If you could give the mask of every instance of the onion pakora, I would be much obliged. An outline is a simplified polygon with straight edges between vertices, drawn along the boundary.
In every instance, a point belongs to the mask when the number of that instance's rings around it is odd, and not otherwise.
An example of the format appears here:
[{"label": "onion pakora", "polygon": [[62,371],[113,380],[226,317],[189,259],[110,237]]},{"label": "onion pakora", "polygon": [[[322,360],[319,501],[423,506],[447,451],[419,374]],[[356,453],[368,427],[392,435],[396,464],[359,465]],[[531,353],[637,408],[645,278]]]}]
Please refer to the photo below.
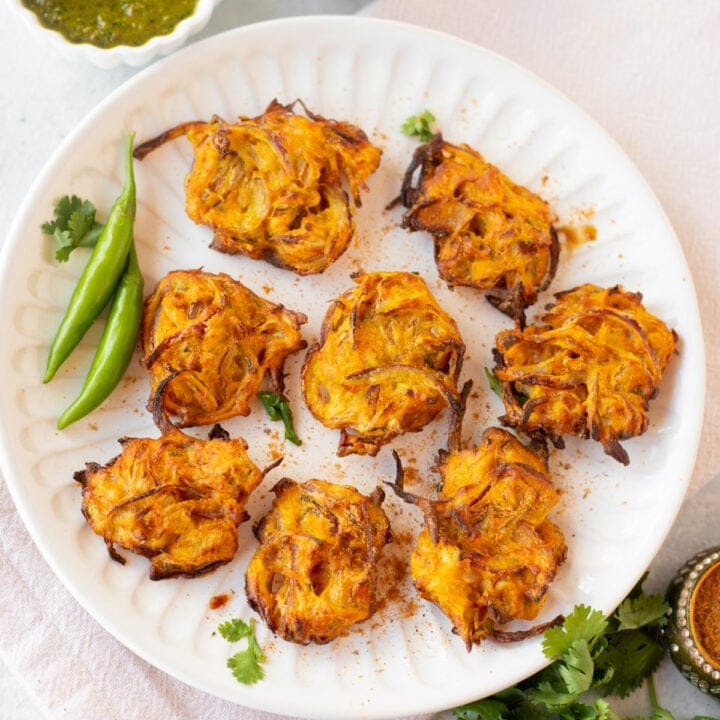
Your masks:
[{"label": "onion pakora", "polygon": [[457,441],[441,456],[438,467],[441,483],[437,499],[431,500],[407,493],[404,488],[402,464],[396,454],[397,474],[394,489],[404,499],[415,504],[423,511],[426,526],[419,535],[411,555],[411,573],[419,594],[439,607],[452,622],[454,631],[463,639],[468,650],[487,636],[501,643],[520,640],[543,631],[558,619],[525,630],[505,631],[498,627],[512,620],[533,620],[544,603],[548,587],[565,559],[567,550],[561,530],[546,517],[558,500],[558,492],[551,482],[545,457],[524,445],[506,430],[490,428],[484,432],[478,447],[461,450]]},{"label": "onion pakora", "polygon": [[141,159],[164,142],[185,135],[194,147],[194,162],[185,182],[187,215],[195,222],[209,226],[215,232],[211,247],[225,253],[241,253],[305,275],[322,272],[344,252],[354,234],[354,210],[361,205],[361,191],[367,190],[366,181],[379,165],[382,151],[370,143],[365,133],[351,123],[324,118],[305,109],[305,115],[294,113],[295,103],[283,105],[274,100],[258,117],[241,117],[233,124],[215,116],[210,122],[186,122],[137,147],[135,157]]},{"label": "onion pakora", "polygon": [[263,474],[247,456],[247,443],[241,438],[231,439],[219,426],[215,426],[206,440],[190,437],[177,428],[165,428],[160,438],[121,438],[122,453],[104,466],[87,462],[85,470],[75,473],[75,478],[82,486],[82,512],[93,531],[104,538],[110,557],[124,564],[125,560],[115,549],[115,545],[150,559],[150,579],[156,580],[178,576],[192,577],[207,573],[230,561],[238,550],[238,526],[249,517],[244,509],[250,494],[261,481]]},{"label": "onion pakora", "polygon": [[314,416],[327,427],[342,430],[338,453],[341,457],[353,453],[375,455],[383,445],[402,433],[419,431],[449,405],[452,414],[458,401],[457,380],[461,368],[465,347],[455,322],[440,306],[421,277],[408,272],[372,272],[353,276],[357,285],[334,300],[323,321],[320,341],[309,349],[302,370],[302,388],[307,405]]},{"label": "onion pakora", "polygon": [[306,346],[298,328],[308,320],[304,314],[292,311],[262,298],[226,274],[214,274],[195,270],[170,272],[158,284],[145,303],[141,333],[144,356],[141,361],[151,374],[151,404],[160,384],[172,376],[163,394],[164,407],[168,414],[179,417],[178,427],[215,423],[227,417],[250,414],[250,401],[254,399],[264,377],[268,373],[275,392],[283,396],[283,367],[288,355]]},{"label": "onion pakora", "polygon": [[625,291],[620,285],[605,289],[589,284],[585,284],[555,295],[556,302],[548,306],[539,323],[522,329],[501,331],[496,337],[494,374],[502,384],[501,395],[507,412],[500,421],[537,439],[548,438],[558,447],[563,447],[562,435],[572,434],[600,442],[606,453],[627,466],[630,457],[618,441],[640,435],[648,428],[648,402],[656,395],[662,375],[676,349],[677,335],[643,307],[641,294]]},{"label": "onion pakora", "polygon": [[556,271],[559,252],[559,244],[547,203],[525,187],[516,184],[469,146],[450,144],[438,135],[417,149],[405,173],[400,198],[407,211],[403,217],[402,226],[413,231],[428,231],[434,238],[436,264],[440,275],[450,286],[463,285],[483,290],[490,303],[517,321],[522,321],[524,310],[536,301],[538,293],[548,287]]},{"label": "onion pakora", "polygon": [[352,487],[314,479],[301,484],[283,478],[274,487],[275,498],[271,510],[254,528],[260,547],[249,563],[246,575],[246,592],[250,606],[259,613],[271,630],[285,640],[301,644],[329,642],[352,625],[368,618],[374,611],[376,566],[383,547],[392,540],[389,522],[381,506],[385,494],[378,487],[369,498]]}]

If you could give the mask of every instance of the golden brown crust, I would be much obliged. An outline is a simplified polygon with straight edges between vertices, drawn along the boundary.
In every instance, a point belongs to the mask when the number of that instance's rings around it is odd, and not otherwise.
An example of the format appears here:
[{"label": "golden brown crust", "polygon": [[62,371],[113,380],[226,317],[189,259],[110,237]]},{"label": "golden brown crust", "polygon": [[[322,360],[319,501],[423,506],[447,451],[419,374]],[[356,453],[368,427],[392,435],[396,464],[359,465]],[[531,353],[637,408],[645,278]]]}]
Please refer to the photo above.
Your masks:
[{"label": "golden brown crust", "polygon": [[548,205],[540,197],[523,187],[514,183],[496,167],[486,162],[478,152],[466,145],[452,145],[438,135],[417,149],[402,184],[401,199],[407,209],[402,225],[412,231],[423,230],[432,234],[435,242],[435,258],[440,276],[451,285],[465,285],[483,290],[491,304],[521,322],[524,309],[536,301],[538,292],[546,288],[554,276],[558,259],[559,246]]},{"label": "golden brown crust", "polygon": [[231,560],[238,550],[237,526],[248,517],[244,509],[249,495],[261,481],[262,474],[246,454],[247,445],[241,438],[231,439],[216,430],[208,440],[196,439],[174,428],[157,439],[123,438],[121,455],[102,466],[91,462],[74,477],[82,484],[82,511],[93,531],[104,538],[112,558],[125,562],[115,549],[115,545],[149,558],[151,563],[150,578],[154,580],[177,576],[191,577],[206,573]]},{"label": "golden brown crust", "polygon": [[381,506],[384,495],[379,488],[368,498],[352,487],[316,480],[300,484],[284,478],[272,488],[276,496],[270,511],[254,528],[261,545],[247,567],[246,590],[250,606],[258,612],[273,632],[286,640],[302,644],[329,642],[352,625],[368,618],[374,610],[375,569],[381,549],[392,539],[389,523]]},{"label": "golden brown crust", "polygon": [[[134,155],[141,158],[166,141],[185,134],[193,146],[195,155],[192,168],[186,179],[186,210],[191,220],[210,227],[214,232],[212,247],[225,253],[241,253],[305,275],[322,272],[344,252],[354,233],[354,208],[361,204],[361,192],[367,189],[366,180],[379,166],[381,150],[371,144],[363,131],[350,123],[328,119],[310,112],[299,101],[284,106],[273,99],[263,114],[256,117],[241,117],[233,124],[216,117],[206,123],[194,122],[184,123],[140,145]],[[297,103],[305,109],[305,114],[296,114],[294,108]],[[349,186],[350,196],[343,188]]]},{"label": "golden brown crust", "polygon": [[566,547],[561,530],[546,518],[558,499],[558,492],[551,483],[545,460],[504,430],[490,427],[484,434],[478,447],[466,450],[453,450],[443,455],[438,468],[442,481],[437,501],[411,495],[403,489],[401,464],[394,489],[405,499],[418,505],[424,513],[426,526],[420,534],[411,555],[411,572],[419,593],[440,608],[449,618],[468,649],[488,636],[503,642],[520,639],[542,631],[548,625],[541,625],[515,633],[507,633],[499,627],[512,620],[530,620],[536,617],[545,599],[547,590],[566,554]]},{"label": "golden brown crust", "polygon": [[151,374],[150,407],[161,383],[171,377],[162,395],[165,412],[179,418],[179,427],[214,423],[236,415],[246,415],[264,377],[268,374],[276,391],[282,396],[283,384],[283,366],[288,356],[305,346],[299,329],[307,317],[261,298],[228,275],[192,270],[171,272],[162,279],[146,300],[141,333],[144,356],[141,361]]},{"label": "golden brown crust", "polygon": [[356,286],[334,300],[324,319],[319,343],[309,349],[302,371],[302,387],[306,402],[312,414],[326,426],[342,430],[339,454],[376,454],[380,447],[401,433],[419,431],[449,405],[452,409],[458,401],[456,382],[460,371],[465,348],[455,322],[439,305],[420,276],[404,272],[376,272],[354,276]]},{"label": "golden brown crust", "polygon": [[555,295],[556,303],[547,307],[538,324],[521,329],[501,331],[496,338],[496,366],[493,372],[502,383],[502,395],[506,412],[500,421],[535,438],[547,437],[561,447],[563,434],[572,434],[601,442],[605,452],[624,464],[629,464],[629,457],[618,441],[642,434],[647,429],[649,400],[657,393],[662,374],[676,349],[677,337],[662,321],[644,309],[641,294],[628,292],[617,286],[605,289],[586,284]]}]

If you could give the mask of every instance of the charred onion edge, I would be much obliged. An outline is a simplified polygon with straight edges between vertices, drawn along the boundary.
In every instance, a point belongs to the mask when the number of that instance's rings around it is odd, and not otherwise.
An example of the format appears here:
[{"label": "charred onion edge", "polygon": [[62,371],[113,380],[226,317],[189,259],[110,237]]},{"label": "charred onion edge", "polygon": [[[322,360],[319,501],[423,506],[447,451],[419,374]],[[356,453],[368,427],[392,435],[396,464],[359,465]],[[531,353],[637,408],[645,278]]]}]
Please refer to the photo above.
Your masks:
[{"label": "charred onion edge", "polygon": [[284,460],[284,456],[280,456],[264,468],[261,472],[261,478],[264,478],[267,474],[280,465],[281,465]]},{"label": "charred onion edge", "polygon": [[164,393],[169,383],[182,373],[181,371],[175,370],[165,378],[159,384],[154,396],[149,404],[152,413],[153,421],[163,435],[178,428],[171,420],[165,409],[164,402]]},{"label": "charred onion edge", "polygon": [[[437,502],[408,492],[404,488],[404,470],[401,459],[396,450],[392,451],[396,469],[396,476],[393,482],[385,481],[401,499],[416,506],[422,511],[431,540],[435,545],[439,540],[439,523],[437,509]],[[461,451],[461,441],[462,425],[466,408],[467,400],[474,382],[469,378],[464,384],[459,394],[453,396],[450,405],[450,427],[448,437],[447,450],[442,449],[438,451],[438,457],[436,467],[443,463],[449,453]]]},{"label": "charred onion edge", "polygon": [[211,317],[219,312],[221,308],[217,308],[213,314],[205,320],[189,325],[166,337],[159,343],[155,347],[150,353],[141,358],[141,365],[150,371],[153,365],[159,360],[161,355],[172,345],[178,342],[182,342],[191,337],[203,338],[207,330],[207,321]]},{"label": "charred onion edge", "polygon": [[508,643],[520,641],[543,633],[550,628],[559,626],[565,621],[565,615],[559,614],[553,619],[547,622],[538,624],[525,630],[512,631],[492,630],[489,637],[496,642],[501,643]]},{"label": "charred onion edge", "polygon": [[136,146],[133,152],[133,157],[138,160],[142,160],[153,151],[164,144],[179,137],[186,135],[190,130],[208,124],[204,121],[187,121],[171,128],[148,140]]},{"label": "charred onion edge", "polygon": [[161,571],[151,564],[149,574],[149,580],[156,581],[166,579],[182,577],[190,579],[208,574],[217,568],[230,562],[232,560],[219,560],[210,562],[191,571],[185,572],[171,570],[165,571]]},{"label": "charred onion edge", "polygon": [[[415,204],[420,193],[418,188],[413,186],[413,176],[418,168],[424,165],[426,161],[438,164],[442,159],[437,157],[442,154],[443,137],[441,133],[437,133],[431,140],[417,148],[414,152],[410,163],[405,172],[402,183],[399,198],[402,203],[406,208],[411,209]],[[418,228],[412,228],[409,213],[407,213],[402,217],[401,227],[413,230]],[[397,201],[392,201],[394,205]]]},{"label": "charred onion edge", "polygon": [[422,511],[429,534],[435,545],[439,540],[439,521],[435,502],[429,499],[407,492],[404,488],[404,470],[401,459],[398,453],[393,449],[392,453],[395,461],[396,471],[396,476],[394,481],[384,481],[384,483],[392,488],[396,495],[406,502],[417,506]]},{"label": "charred onion edge", "polygon": [[441,450],[438,454],[438,459],[451,452],[456,452],[460,451],[462,443],[462,426],[466,410],[467,400],[473,385],[472,379],[468,379],[464,384],[455,403],[451,408],[450,426],[448,435],[447,452]]}]

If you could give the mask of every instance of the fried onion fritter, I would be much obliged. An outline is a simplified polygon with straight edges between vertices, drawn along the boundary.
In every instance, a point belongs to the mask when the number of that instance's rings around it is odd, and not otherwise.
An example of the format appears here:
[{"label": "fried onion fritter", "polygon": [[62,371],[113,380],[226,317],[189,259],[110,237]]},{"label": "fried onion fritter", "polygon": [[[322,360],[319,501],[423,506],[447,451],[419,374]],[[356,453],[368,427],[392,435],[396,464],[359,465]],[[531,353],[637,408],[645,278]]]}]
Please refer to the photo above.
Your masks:
[{"label": "fried onion fritter", "polygon": [[209,226],[214,231],[213,248],[226,253],[241,253],[305,275],[322,272],[345,251],[354,233],[354,210],[361,205],[361,191],[367,190],[366,179],[378,168],[382,151],[370,143],[365,133],[351,123],[324,118],[305,109],[305,115],[294,113],[295,102],[284,106],[273,99],[263,114],[256,117],[241,117],[233,124],[215,116],[210,122],[184,123],[141,145],[135,150],[135,157],[140,159],[165,142],[185,134],[194,147],[194,162],[185,182],[187,215],[195,222]]},{"label": "fried onion fritter", "polygon": [[155,580],[178,576],[192,577],[207,573],[230,561],[238,550],[237,527],[249,517],[244,509],[250,494],[261,481],[263,474],[247,456],[247,443],[241,438],[232,439],[217,425],[206,440],[192,437],[175,428],[166,430],[159,438],[121,438],[122,453],[104,466],[87,462],[85,470],[75,473],[75,478],[82,486],[82,512],[93,531],[103,537],[111,557],[123,563],[124,559],[115,549],[115,545],[148,558],[151,564],[150,579]]},{"label": "fried onion fritter", "polygon": [[438,135],[417,149],[402,182],[401,199],[407,209],[401,224],[412,231],[428,231],[434,238],[436,262],[440,276],[451,286],[458,285],[470,286],[484,291],[488,300],[501,311],[520,321],[525,308],[536,301],[538,292],[548,287],[556,271],[559,251],[559,244],[547,203],[525,187],[516,184],[469,146],[450,144]]},{"label": "fried onion fritter", "polygon": [[618,286],[604,289],[591,284],[585,284],[555,295],[556,300],[540,318],[540,323],[519,329],[501,331],[496,337],[494,374],[502,383],[502,396],[506,413],[500,421],[538,439],[548,437],[558,448],[563,446],[562,435],[572,434],[600,442],[606,453],[627,466],[630,457],[618,441],[640,435],[648,428],[648,402],[656,395],[662,375],[676,349],[677,335],[643,307],[641,294],[629,292]]},{"label": "fried onion fritter", "polygon": [[145,303],[141,333],[144,356],[141,361],[151,374],[150,408],[160,383],[173,375],[163,394],[164,409],[171,415],[179,417],[179,427],[214,423],[236,415],[246,415],[266,373],[280,396],[283,390],[283,367],[288,355],[306,346],[298,327],[308,320],[304,314],[292,311],[261,298],[239,282],[224,273],[214,274],[199,270],[170,272],[158,284]]},{"label": "fried onion fritter", "polygon": [[464,450],[456,449],[442,455],[438,469],[443,481],[435,501],[408,494],[403,488],[402,467],[397,456],[398,477],[393,488],[405,499],[419,506],[424,513],[426,525],[418,537],[411,555],[411,573],[419,594],[439,607],[452,622],[454,631],[463,639],[468,650],[487,637],[503,642],[519,640],[542,632],[549,624],[541,624],[527,630],[503,631],[500,626],[512,620],[533,620],[542,606],[549,586],[566,556],[566,547],[561,530],[546,517],[558,500],[558,493],[550,480],[546,462],[542,456],[525,446],[506,430],[491,427],[483,435],[477,448]]},{"label": "fried onion fritter", "polygon": [[354,453],[375,455],[381,447],[399,434],[419,431],[449,405],[452,412],[458,398],[456,382],[461,368],[465,347],[455,322],[440,306],[420,276],[405,272],[374,272],[353,276],[357,285],[333,301],[323,321],[320,341],[309,349],[302,370],[302,387],[306,402],[313,415],[327,427],[342,430],[338,452],[341,456]]},{"label": "fried onion fritter", "polygon": [[374,611],[375,568],[382,549],[392,538],[388,520],[381,506],[385,495],[379,487],[369,498],[352,487],[314,479],[301,484],[286,478],[274,485],[275,498],[271,510],[254,528],[260,546],[248,565],[246,576],[246,592],[250,606],[259,613],[271,630],[285,640],[301,644],[329,642],[352,625],[368,618]]}]

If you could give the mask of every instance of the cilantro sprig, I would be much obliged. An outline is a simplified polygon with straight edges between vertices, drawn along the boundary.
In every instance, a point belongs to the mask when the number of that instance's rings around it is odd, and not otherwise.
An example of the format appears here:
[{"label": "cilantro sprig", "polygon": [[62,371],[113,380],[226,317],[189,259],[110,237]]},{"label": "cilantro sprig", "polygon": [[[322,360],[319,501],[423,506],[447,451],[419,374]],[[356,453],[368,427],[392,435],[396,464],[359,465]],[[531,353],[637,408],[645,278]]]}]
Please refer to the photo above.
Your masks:
[{"label": "cilantro sprig", "polygon": [[57,200],[54,210],[54,219],[41,224],[41,229],[44,234],[54,237],[56,244],[56,260],[60,262],[66,262],[69,258],[71,252],[77,247],[93,247],[98,239],[103,226],[95,219],[96,209],[93,203],[88,200],[84,200],[75,195],[69,196],[65,195]]},{"label": "cilantro sprig", "polygon": [[224,622],[218,626],[218,631],[223,638],[230,642],[237,642],[243,639],[247,639],[247,647],[243,650],[237,652],[227,660],[227,665],[238,682],[249,685],[257,682],[265,677],[265,672],[262,666],[266,659],[265,655],[255,637],[254,624],[254,619],[250,619],[249,624],[238,618],[235,618]]},{"label": "cilantro sprig", "polygon": [[[553,662],[546,668],[522,683],[487,698],[455,709],[452,713],[461,720],[621,720],[605,698],[626,696],[646,681],[651,705],[650,720],[674,720],[673,715],[658,703],[652,676],[664,655],[664,648],[658,637],[658,628],[667,622],[667,604],[661,595],[647,595],[642,593],[642,580],[610,617],[605,618],[601,612],[584,605],[577,605],[561,625],[545,630],[542,646],[545,656]],[[697,716],[694,720],[712,720]]]},{"label": "cilantro sprig", "polygon": [[284,438],[297,445],[301,445],[302,441],[295,432],[292,412],[288,402],[274,392],[270,391],[259,391],[258,396],[272,421],[282,420],[285,431]]},{"label": "cilantro sprig", "polygon": [[428,142],[435,134],[431,126],[436,121],[436,117],[426,108],[421,114],[408,117],[401,126],[401,132],[406,135],[411,136],[417,136],[423,142]]}]

